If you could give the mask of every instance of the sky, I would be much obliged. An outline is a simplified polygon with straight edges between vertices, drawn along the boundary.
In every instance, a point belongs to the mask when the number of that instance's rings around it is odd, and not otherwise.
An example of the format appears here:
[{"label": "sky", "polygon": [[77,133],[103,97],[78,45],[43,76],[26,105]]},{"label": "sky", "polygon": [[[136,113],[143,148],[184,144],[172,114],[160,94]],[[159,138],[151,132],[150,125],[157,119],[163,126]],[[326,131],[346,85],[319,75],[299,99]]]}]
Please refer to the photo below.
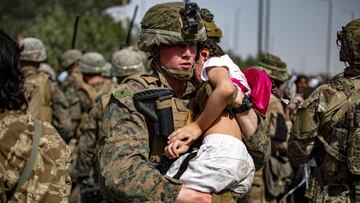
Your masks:
[{"label": "sky", "polygon": [[[315,74],[326,73],[326,58],[328,30],[328,16],[329,0],[263,0],[270,1],[269,36],[268,51],[281,57],[287,64],[289,69],[295,73]],[[255,56],[258,50],[258,0],[191,0],[191,2],[196,2],[200,8],[207,8],[215,15],[214,19],[216,23],[223,31],[223,38],[220,45],[225,50],[230,50],[244,58],[250,56]],[[332,76],[343,71],[345,64],[339,61],[339,50],[336,44],[336,33],[354,17],[360,19],[360,0],[332,0],[331,47],[331,53],[329,70]],[[133,0],[129,5],[114,12],[119,16],[126,15],[132,17],[135,6],[138,5],[139,7],[135,23],[139,24],[146,10],[157,3],[168,2],[168,0]]]}]

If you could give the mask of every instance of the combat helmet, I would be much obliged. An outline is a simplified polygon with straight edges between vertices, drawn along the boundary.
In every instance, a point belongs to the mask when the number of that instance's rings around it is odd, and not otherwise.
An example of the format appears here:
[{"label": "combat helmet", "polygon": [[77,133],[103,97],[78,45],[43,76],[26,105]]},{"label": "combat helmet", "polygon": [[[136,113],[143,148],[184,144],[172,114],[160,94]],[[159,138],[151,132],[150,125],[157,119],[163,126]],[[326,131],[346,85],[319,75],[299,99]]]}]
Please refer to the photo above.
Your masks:
[{"label": "combat helmet", "polygon": [[85,74],[101,74],[104,70],[106,65],[106,61],[104,57],[100,54],[95,52],[90,52],[83,55],[80,60],[80,71]]},{"label": "combat helmet", "polygon": [[337,42],[340,47],[341,47],[340,54],[340,60],[344,62],[348,62],[350,65],[354,66],[359,67],[360,63],[360,18],[352,21],[347,24],[346,26],[342,27],[342,30],[337,33]]},{"label": "combat helmet", "polygon": [[112,67],[111,72],[113,76],[118,76],[118,77],[135,74],[140,74],[145,72],[145,67],[143,62],[143,58],[140,52],[135,50],[132,48],[126,48],[114,53],[112,57],[112,62],[113,66]]},{"label": "combat helmet", "polygon": [[68,68],[75,63],[80,61],[82,54],[79,50],[75,49],[70,49],[63,53],[60,58],[60,64],[63,69],[67,69]]},{"label": "combat helmet", "polygon": [[141,31],[139,36],[138,45],[139,49],[145,52],[149,51],[151,46],[163,44],[172,45],[180,44],[186,42],[200,42],[206,40],[206,32],[205,28],[201,22],[201,19],[198,12],[199,8],[196,3],[190,3],[172,2],[170,3],[166,3],[158,4],[150,8],[145,14],[141,23]]},{"label": "combat helmet", "polygon": [[217,26],[213,19],[214,19],[214,15],[207,9],[206,8],[202,8],[199,12],[201,17],[202,22],[206,28],[207,38],[208,39],[214,40],[216,43],[220,43],[220,41],[223,36],[221,29]]},{"label": "combat helmet", "polygon": [[24,38],[19,42],[20,50],[21,48],[20,59],[22,61],[41,62],[46,60],[47,58],[46,49],[42,41],[36,38]]},{"label": "combat helmet", "polygon": [[269,53],[264,53],[260,58],[257,68],[264,70],[269,76],[271,78],[279,81],[284,82],[289,79],[290,76],[288,71],[287,68],[287,64],[283,61],[279,57]]}]

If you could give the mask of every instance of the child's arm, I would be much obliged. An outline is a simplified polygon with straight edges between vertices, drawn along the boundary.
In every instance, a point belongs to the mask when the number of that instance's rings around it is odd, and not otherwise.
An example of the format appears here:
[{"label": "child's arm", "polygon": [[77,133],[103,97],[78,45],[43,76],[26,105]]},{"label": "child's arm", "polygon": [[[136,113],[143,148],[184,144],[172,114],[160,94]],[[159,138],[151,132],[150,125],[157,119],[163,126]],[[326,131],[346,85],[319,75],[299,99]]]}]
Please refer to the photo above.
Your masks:
[{"label": "child's arm", "polygon": [[230,79],[228,69],[225,67],[212,67],[207,70],[209,81],[214,88],[214,89],[208,100],[206,105],[203,111],[198,118],[194,122],[179,129],[173,132],[169,137],[168,143],[172,143],[176,140],[181,140],[185,141],[185,144],[189,144],[201,136],[202,133],[207,130],[210,126],[220,115],[224,110],[227,105],[229,100],[232,96],[234,91],[238,91],[237,90]]}]

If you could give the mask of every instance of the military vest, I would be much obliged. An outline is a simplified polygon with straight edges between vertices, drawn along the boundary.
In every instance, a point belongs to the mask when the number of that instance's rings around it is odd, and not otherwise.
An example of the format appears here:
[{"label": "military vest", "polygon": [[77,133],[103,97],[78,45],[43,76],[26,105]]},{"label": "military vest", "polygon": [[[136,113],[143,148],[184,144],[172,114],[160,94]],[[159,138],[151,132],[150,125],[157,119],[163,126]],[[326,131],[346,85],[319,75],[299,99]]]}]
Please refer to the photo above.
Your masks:
[{"label": "military vest", "polygon": [[[172,111],[174,130],[184,126],[186,123],[191,121],[191,115],[189,107],[189,100],[185,100],[173,97],[166,101],[167,102],[171,103],[171,107]],[[166,145],[163,138],[159,136],[155,136],[155,131],[152,126],[150,119],[146,118],[146,121],[150,137],[150,160],[156,163],[160,162],[160,158],[164,155],[164,149]],[[124,79],[122,83],[126,83],[128,81],[133,80],[139,83],[147,89],[150,88],[157,88],[161,85],[159,78],[153,75],[133,75]]]},{"label": "military vest", "polygon": [[31,114],[34,118],[38,118],[39,120],[46,121],[50,123],[52,122],[51,94],[49,76],[43,73],[34,72],[27,75],[25,81],[24,85],[26,97],[28,102],[28,106],[27,113]]},{"label": "military vest", "polygon": [[350,196],[351,200],[355,202],[360,202],[360,81],[359,77],[351,79],[341,77],[337,77],[330,81],[331,87],[336,90],[335,95],[327,103],[330,113],[326,112],[320,123],[319,129],[320,134],[317,136],[324,149],[317,157],[320,162],[320,171],[315,171],[314,176],[310,182],[310,187],[306,194],[306,196],[314,201],[318,201],[322,199],[331,197],[330,201],[343,201]]}]

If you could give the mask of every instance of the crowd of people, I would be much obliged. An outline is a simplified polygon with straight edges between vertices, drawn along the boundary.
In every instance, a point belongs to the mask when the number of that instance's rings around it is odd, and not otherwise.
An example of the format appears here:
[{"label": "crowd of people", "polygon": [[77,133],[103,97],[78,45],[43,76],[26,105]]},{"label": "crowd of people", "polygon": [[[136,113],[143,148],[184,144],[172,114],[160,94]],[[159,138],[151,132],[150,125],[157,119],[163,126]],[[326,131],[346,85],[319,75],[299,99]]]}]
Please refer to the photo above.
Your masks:
[{"label": "crowd of people", "polygon": [[169,2],[152,6],[143,17],[137,46],[126,47],[113,53],[111,60],[107,61],[101,53],[93,52],[84,53],[76,49],[65,50],[59,58],[59,63],[63,73],[58,75],[47,62],[47,51],[42,41],[33,37],[26,37],[15,41],[4,32],[0,30],[0,153],[0,184],[1,202],[188,202],[358,202],[360,198],[360,132],[359,128],[360,118],[360,19],[352,20],[338,32],[337,42],[340,48],[340,60],[346,64],[345,71],[328,80],[304,75],[291,74],[285,61],[280,57],[271,53],[261,53],[258,63],[251,67],[238,67],[220,46],[222,31],[215,23],[213,14],[207,9],[198,7],[196,3]]}]

